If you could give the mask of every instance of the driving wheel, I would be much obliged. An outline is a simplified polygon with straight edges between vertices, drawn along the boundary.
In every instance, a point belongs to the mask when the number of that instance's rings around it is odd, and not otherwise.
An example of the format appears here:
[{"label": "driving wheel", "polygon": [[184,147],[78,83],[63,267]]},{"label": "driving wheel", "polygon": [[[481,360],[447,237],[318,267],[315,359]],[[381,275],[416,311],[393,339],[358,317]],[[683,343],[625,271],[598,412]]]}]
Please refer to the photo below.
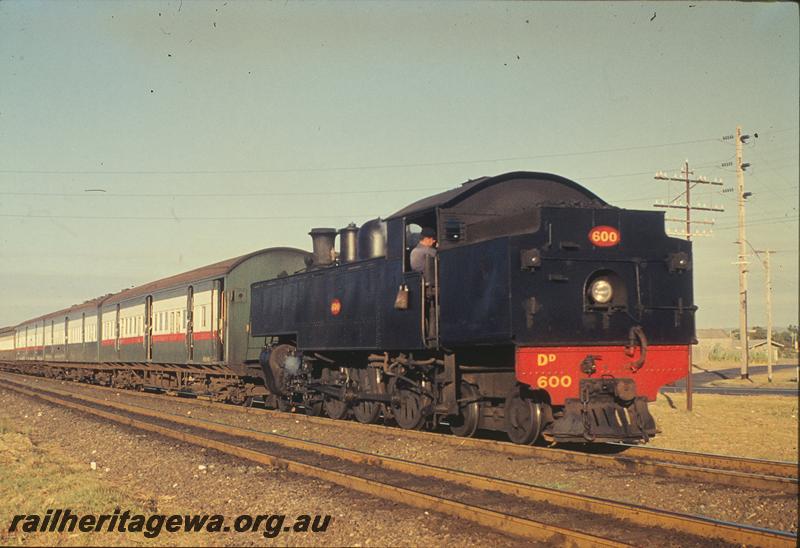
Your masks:
[{"label": "driving wheel", "polygon": [[[473,401],[459,407],[460,415],[448,417],[451,432],[456,435],[462,437],[473,437],[477,431],[480,417],[480,409],[478,401]],[[478,391],[475,386],[468,383],[462,382],[461,387],[461,399],[470,400],[478,397]]]},{"label": "driving wheel", "polygon": [[542,410],[540,405],[524,394],[519,388],[514,388],[505,400],[505,424],[508,435],[512,442],[520,444],[532,444],[539,436],[542,425]]},{"label": "driving wheel", "polygon": [[412,383],[402,379],[397,379],[394,385],[392,392],[391,408],[395,419],[397,423],[401,428],[413,430],[421,429],[425,423],[427,416],[427,409],[429,406],[430,398],[422,394],[419,387]]},{"label": "driving wheel", "polygon": [[[358,422],[368,424],[377,422],[381,411],[381,403],[376,401],[364,400],[358,400],[352,408],[353,414]],[[357,375],[359,386],[359,391],[363,393],[376,393],[378,389],[377,371],[373,368],[364,369],[358,370]]]}]

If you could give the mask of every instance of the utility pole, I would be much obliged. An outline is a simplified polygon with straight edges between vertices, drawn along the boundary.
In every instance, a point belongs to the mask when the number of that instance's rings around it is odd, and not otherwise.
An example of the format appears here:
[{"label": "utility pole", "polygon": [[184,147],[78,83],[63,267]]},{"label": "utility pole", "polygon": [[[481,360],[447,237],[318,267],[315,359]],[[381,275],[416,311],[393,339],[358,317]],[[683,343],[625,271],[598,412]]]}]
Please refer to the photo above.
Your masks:
[{"label": "utility pole", "polygon": [[[692,233],[692,223],[699,224],[713,225],[714,220],[692,220],[691,215],[692,210],[722,212],[724,208],[702,206],[692,206],[691,197],[691,189],[700,184],[707,185],[723,186],[723,182],[719,180],[709,180],[703,176],[693,179],[689,177],[694,174],[689,168],[688,158],[681,172],[682,177],[675,176],[669,177],[661,172],[656,173],[655,180],[677,181],[686,184],[683,192],[674,198],[667,204],[654,203],[655,207],[678,209],[684,209],[684,219],[670,218],[665,217],[665,221],[672,222],[682,222],[686,225],[683,233],[677,232],[671,232],[671,234],[685,237],[687,241],[691,241],[692,236],[710,235],[710,232],[698,233]],[[693,405],[692,397],[693,391],[692,377],[693,369],[692,347],[690,345],[689,350],[687,370],[688,369],[686,389],[687,398],[686,403],[687,411],[692,411]],[[685,205],[674,204],[681,196],[685,196]]]},{"label": "utility pole", "polygon": [[773,328],[772,319],[772,288],[770,264],[770,255],[775,252],[770,250],[765,250],[766,258],[765,264],[766,272],[766,295],[767,317],[767,339],[768,373],[768,382],[772,383],[773,379],[773,363],[772,332]]},{"label": "utility pole", "polygon": [[[761,261],[765,269],[766,277],[765,284],[767,316],[767,354],[768,376],[768,382],[773,382],[772,333],[773,326],[772,321],[772,293],[771,270],[770,255],[776,252],[773,250],[752,250]],[[761,259],[762,252],[766,257]]]},{"label": "utility pole", "polygon": [[744,171],[749,165],[742,162],[742,145],[750,136],[741,134],[741,126],[737,126],[735,138],[736,152],[736,167],[738,194],[738,235],[739,253],[737,259],[739,270],[739,308],[740,342],[742,350],[741,379],[749,379],[749,353],[747,328],[748,324],[747,315],[747,261],[745,219],[745,201],[749,193],[745,193],[744,186]]}]

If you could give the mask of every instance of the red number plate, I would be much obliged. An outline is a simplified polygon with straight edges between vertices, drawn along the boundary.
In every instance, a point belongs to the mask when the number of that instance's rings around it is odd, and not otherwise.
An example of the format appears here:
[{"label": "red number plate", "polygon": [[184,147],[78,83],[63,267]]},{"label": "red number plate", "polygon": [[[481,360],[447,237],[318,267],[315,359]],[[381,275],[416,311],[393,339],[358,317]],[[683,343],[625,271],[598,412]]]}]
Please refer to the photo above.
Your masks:
[{"label": "red number plate", "polygon": [[619,244],[621,239],[619,230],[613,227],[604,225],[602,226],[597,226],[591,229],[588,236],[592,244],[598,247],[611,247]]}]

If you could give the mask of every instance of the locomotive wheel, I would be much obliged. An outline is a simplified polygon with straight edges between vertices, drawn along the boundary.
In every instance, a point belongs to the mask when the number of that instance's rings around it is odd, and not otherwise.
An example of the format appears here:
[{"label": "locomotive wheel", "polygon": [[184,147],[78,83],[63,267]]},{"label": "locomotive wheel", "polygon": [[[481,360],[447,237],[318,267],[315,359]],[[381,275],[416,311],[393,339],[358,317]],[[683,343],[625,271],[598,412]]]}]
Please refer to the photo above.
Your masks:
[{"label": "locomotive wheel", "polygon": [[404,380],[398,379],[394,384],[392,392],[392,397],[391,406],[394,417],[398,425],[402,428],[412,430],[417,430],[422,428],[425,423],[427,417],[424,411],[429,402],[429,398],[423,395],[419,392],[419,388]]},{"label": "locomotive wheel", "polygon": [[324,409],[329,418],[340,420],[346,418],[348,410],[348,404],[342,400],[326,396],[324,400]]},{"label": "locomotive wheel", "polygon": [[312,401],[314,402],[304,404],[305,411],[306,415],[313,416],[321,416],[323,412],[323,401]]},{"label": "locomotive wheel", "polygon": [[[456,435],[462,437],[473,437],[477,431],[480,417],[480,409],[479,404],[476,400],[460,408],[460,415],[448,417],[451,432]],[[473,385],[463,382],[461,383],[461,398],[466,399],[470,399],[478,397],[478,389]]]},{"label": "locomotive wheel", "polygon": [[353,407],[353,414],[358,422],[366,424],[373,424],[377,422],[380,416],[381,406],[379,402],[369,401],[360,401],[355,405]]},{"label": "locomotive wheel", "polygon": [[[377,422],[380,416],[381,408],[380,402],[374,401],[365,401],[359,400],[352,408],[354,416],[359,423],[369,424]],[[356,371],[359,381],[359,387],[361,391],[370,392],[377,392],[376,382],[378,380],[374,378],[375,370],[362,369]]]},{"label": "locomotive wheel", "polygon": [[519,389],[515,388],[506,398],[504,411],[506,430],[511,441],[515,443],[528,445],[533,443],[539,436],[542,426],[542,410],[540,405],[524,395]]}]

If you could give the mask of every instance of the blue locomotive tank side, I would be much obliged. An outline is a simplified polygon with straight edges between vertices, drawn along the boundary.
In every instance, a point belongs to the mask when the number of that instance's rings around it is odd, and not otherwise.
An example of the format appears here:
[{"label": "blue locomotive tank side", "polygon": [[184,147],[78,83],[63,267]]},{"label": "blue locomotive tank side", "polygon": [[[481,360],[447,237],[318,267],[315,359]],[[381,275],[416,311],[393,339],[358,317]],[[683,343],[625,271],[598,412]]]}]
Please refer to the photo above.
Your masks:
[{"label": "blue locomotive tank side", "polygon": [[[288,277],[252,284],[251,327],[253,337],[283,336],[296,341],[299,347],[308,350],[344,350],[405,349],[423,348],[421,328],[421,278],[419,273],[402,274],[400,261],[378,258],[344,265],[318,269]],[[396,310],[393,305],[398,290],[401,285],[409,287],[409,307],[404,310]]]}]

